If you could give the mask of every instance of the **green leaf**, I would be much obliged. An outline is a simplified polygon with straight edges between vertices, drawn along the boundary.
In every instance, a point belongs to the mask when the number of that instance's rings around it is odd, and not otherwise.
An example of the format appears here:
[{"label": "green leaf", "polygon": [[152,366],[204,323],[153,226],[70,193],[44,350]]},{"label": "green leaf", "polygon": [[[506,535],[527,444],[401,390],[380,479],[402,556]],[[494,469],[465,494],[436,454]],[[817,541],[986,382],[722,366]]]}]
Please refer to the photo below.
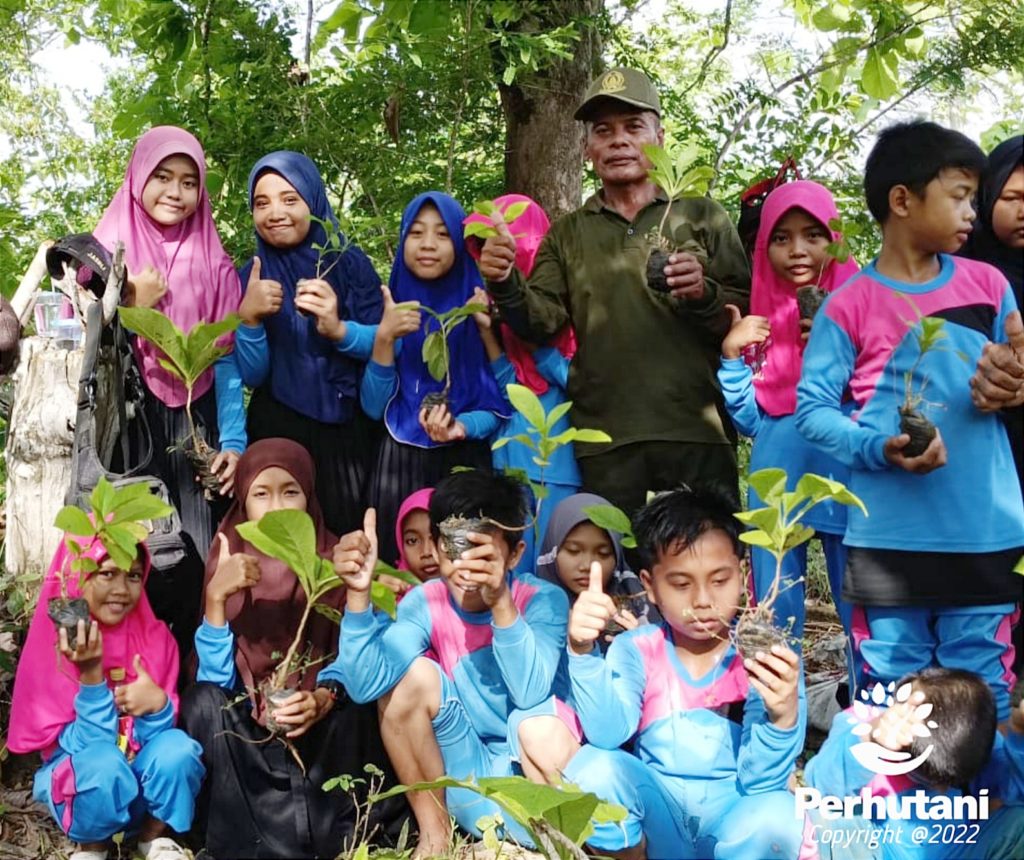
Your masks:
[{"label": "green leaf", "polygon": [[544,408],[536,394],[526,386],[512,383],[506,387],[507,396],[513,407],[526,419],[528,423],[540,433],[543,433],[546,427],[546,417]]},{"label": "green leaf", "polygon": [[747,531],[739,533],[739,538],[742,542],[756,546],[759,546],[776,552],[776,545],[769,535],[759,530]]},{"label": "green leaf", "polygon": [[125,328],[145,339],[162,351],[166,357],[176,369],[175,373],[181,378],[185,378],[184,366],[187,362],[182,343],[180,330],[162,313],[152,308],[130,307],[119,307],[118,311],[121,321]]},{"label": "green leaf", "polygon": [[604,443],[608,443],[612,441],[612,437],[603,431],[592,429],[584,429],[575,429],[575,441],[592,444]]},{"label": "green leaf", "polygon": [[390,618],[395,619],[397,614],[397,597],[395,593],[384,585],[377,581],[371,582],[371,591],[370,595],[371,603],[377,610],[387,613]]},{"label": "green leaf", "polygon": [[623,535],[633,536],[632,526],[629,518],[618,506],[610,505],[593,505],[582,508],[581,512],[597,527]]},{"label": "green leaf", "polygon": [[340,624],[342,613],[335,608],[322,603],[317,603],[313,605],[313,610],[335,624]]},{"label": "green leaf", "polygon": [[734,514],[737,519],[744,523],[762,531],[774,538],[778,536],[781,540],[781,535],[778,535],[781,517],[778,509],[774,507],[765,507],[743,512],[738,512]]},{"label": "green leaf", "polygon": [[259,521],[242,523],[236,529],[240,536],[259,551],[283,562],[295,573],[308,598],[317,586],[320,558],[317,552],[316,530],[311,517],[305,511],[293,510],[277,510],[265,514]]},{"label": "green leaf", "polygon": [[113,486],[105,477],[102,476],[90,495],[90,503],[94,513],[98,525],[105,521],[106,517],[112,510],[115,500],[115,492]]},{"label": "green leaf", "polygon": [[557,404],[548,412],[545,426],[547,432],[552,431],[560,419],[567,414],[573,405],[571,401],[566,401]]},{"label": "green leaf", "polygon": [[815,534],[815,529],[797,523],[786,537],[782,550],[786,552],[812,539]]},{"label": "green leaf", "polygon": [[437,381],[442,381],[446,378],[447,370],[447,352],[443,334],[439,331],[434,331],[426,336],[422,345],[422,357],[430,375]]},{"label": "green leaf", "polygon": [[501,213],[505,223],[509,223],[513,222],[523,215],[530,205],[529,201],[519,201],[508,205],[502,213]]},{"label": "green leaf", "polygon": [[1019,574],[1024,574],[1024,555],[1018,561],[1013,570],[1015,572]]},{"label": "green leaf", "polygon": [[763,502],[770,505],[775,503],[785,489],[787,477],[785,470],[777,468],[769,468],[756,471],[749,476],[748,482]]},{"label": "green leaf", "polygon": [[472,221],[465,224],[464,229],[464,238],[477,237],[484,239],[495,237],[499,234],[492,225],[478,221]]},{"label": "green leaf", "polygon": [[409,571],[396,568],[383,561],[378,559],[373,572],[374,577],[386,574],[402,581],[412,586],[417,586],[421,584],[420,580]]},{"label": "green leaf", "polygon": [[884,101],[890,99],[899,92],[900,84],[897,73],[898,61],[893,52],[883,53],[876,47],[868,49],[861,78],[861,85],[864,92],[871,97]]},{"label": "green leaf", "polygon": [[230,350],[226,347],[218,346],[216,341],[225,335],[236,330],[241,320],[237,314],[230,314],[222,320],[211,323],[197,322],[185,337],[185,347],[186,363],[184,367],[186,374],[186,385],[192,384],[221,357]]},{"label": "green leaf", "polygon": [[473,212],[484,216],[488,218],[492,218],[494,214],[500,212],[493,200],[485,199],[474,203],[473,208]]},{"label": "green leaf", "polygon": [[65,506],[57,513],[54,524],[58,529],[69,534],[85,537],[95,534],[95,529],[92,522],[84,511],[75,506]]}]

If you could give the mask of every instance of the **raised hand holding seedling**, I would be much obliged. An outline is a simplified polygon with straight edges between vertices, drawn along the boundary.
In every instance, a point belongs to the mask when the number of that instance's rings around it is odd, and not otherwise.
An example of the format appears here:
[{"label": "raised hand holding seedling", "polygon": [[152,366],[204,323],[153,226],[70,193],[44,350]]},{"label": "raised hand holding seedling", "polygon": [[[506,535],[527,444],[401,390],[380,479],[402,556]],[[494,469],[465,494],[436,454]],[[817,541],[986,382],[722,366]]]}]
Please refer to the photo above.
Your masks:
[{"label": "raised hand holding seedling", "polygon": [[101,632],[95,619],[87,623],[79,618],[77,625],[76,647],[72,649],[69,644],[67,628],[61,627],[58,631],[58,643],[61,654],[79,668],[80,682],[87,685],[94,685],[103,682],[102,665],[103,645]]},{"label": "raised hand holding seedling", "polygon": [[260,565],[256,557],[245,553],[231,553],[227,539],[223,533],[218,533],[217,538],[218,562],[215,572],[206,588],[205,615],[207,622],[214,626],[223,627],[226,622],[225,607],[226,600],[232,595],[243,589],[251,587],[259,582],[261,577]]},{"label": "raised hand holding seedling", "polygon": [[317,332],[324,337],[335,342],[342,341],[346,332],[346,323],[339,318],[337,295],[329,283],[321,279],[302,279],[297,282],[295,305],[298,310],[314,318]]},{"label": "raised hand holding seedling", "polygon": [[739,358],[745,348],[753,344],[764,343],[770,335],[770,321],[765,317],[751,314],[744,317],[736,305],[725,305],[726,310],[730,313],[731,326],[722,344],[722,356],[731,359]]},{"label": "raised hand holding seedling", "polygon": [[369,595],[378,554],[376,523],[376,512],[374,508],[368,508],[364,515],[363,529],[346,534],[340,539],[333,552],[333,562],[335,571],[347,587],[346,602],[348,610],[355,612],[365,611],[370,605]]},{"label": "raised hand holding seedling", "polygon": [[495,224],[497,235],[486,238],[484,242],[478,267],[482,275],[486,280],[498,283],[506,281],[510,276],[514,267],[517,244],[506,224],[503,222]]},{"label": "raised hand holding seedling", "polygon": [[788,729],[796,724],[798,713],[798,683],[801,670],[799,657],[789,648],[780,644],[773,644],[769,652],[757,651],[752,658],[743,659],[750,683],[761,696],[772,724],[781,729]]},{"label": "raised hand holding seedling", "polygon": [[257,255],[253,260],[244,296],[238,310],[239,315],[243,323],[251,327],[255,326],[265,318],[279,312],[283,304],[283,287],[279,281],[261,278],[261,260]]},{"label": "raised hand holding seedling", "polygon": [[383,297],[383,314],[378,328],[377,337],[386,342],[393,345],[396,340],[420,329],[422,325],[422,315],[419,309],[419,301],[406,302],[399,304],[395,303],[388,285],[380,285]]},{"label": "raised hand holding seedling", "polygon": [[137,676],[135,680],[128,684],[118,684],[114,690],[114,699],[119,711],[130,716],[137,717],[160,712],[165,706],[168,698],[166,692],[156,683],[143,666],[141,655],[135,654],[133,664]]},{"label": "raised hand holding seedling", "polygon": [[608,624],[616,614],[616,607],[611,597],[604,593],[602,568],[600,562],[593,561],[590,568],[588,587],[577,596],[571,610],[568,628],[568,640],[570,649],[575,653],[581,655],[591,653],[595,643],[603,634]]},{"label": "raised hand holding seedling", "polygon": [[[492,609],[504,598],[511,602],[511,597],[508,587],[505,560],[498,551],[492,535],[484,532],[469,532],[466,537],[473,545],[452,562],[465,581],[478,587],[484,603]],[[508,626],[499,622],[499,626]]]}]

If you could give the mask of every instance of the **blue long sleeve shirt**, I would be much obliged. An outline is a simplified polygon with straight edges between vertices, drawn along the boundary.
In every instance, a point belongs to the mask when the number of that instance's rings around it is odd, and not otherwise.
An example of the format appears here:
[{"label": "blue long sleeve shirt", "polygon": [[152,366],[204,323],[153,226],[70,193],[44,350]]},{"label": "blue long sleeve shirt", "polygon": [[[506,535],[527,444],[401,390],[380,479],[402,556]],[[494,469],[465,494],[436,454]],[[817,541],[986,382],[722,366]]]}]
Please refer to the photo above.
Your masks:
[{"label": "blue long sleeve shirt", "polygon": [[442,670],[453,681],[461,701],[479,737],[487,744],[505,744],[510,711],[535,707],[553,694],[565,698],[568,688],[565,664],[568,603],[563,591],[528,574],[508,578],[514,603],[520,614],[509,627],[494,626],[490,611],[466,612],[452,601],[445,581],[437,578],[407,593],[399,605],[394,623],[370,611],[343,613],[338,659],[320,673],[319,680],[333,679],[342,683],[356,702],[371,702],[394,688],[415,659],[431,649]]},{"label": "blue long sleeve shirt", "polygon": [[[537,369],[549,384],[548,390],[538,396],[546,413],[565,402],[565,387],[568,376],[569,361],[556,349],[549,347],[536,350],[533,356]],[[582,481],[576,459],[574,446],[570,444],[557,449],[552,456],[550,465],[544,468],[543,477],[545,483],[577,488],[581,486]],[[493,464],[496,470],[513,469],[525,471],[530,479],[538,482],[541,478],[541,469],[534,461],[535,453],[520,442],[513,441],[493,452]],[[530,425],[519,412],[515,411],[509,419],[499,423],[493,439],[530,433]],[[515,368],[504,353],[491,364],[500,390],[505,391],[508,385],[517,383]],[[552,431],[552,435],[557,435],[571,426],[567,415],[559,419]]]},{"label": "blue long sleeve shirt", "polygon": [[[362,378],[360,390],[360,403],[366,415],[375,420],[382,420],[388,404],[397,391],[398,381],[396,365],[385,366],[370,360],[367,365]],[[455,418],[466,428],[467,439],[486,439],[493,435],[501,420],[496,414],[485,410],[477,410],[458,414]],[[395,342],[395,351],[396,357],[402,348],[402,340]]]},{"label": "blue long sleeve shirt", "polygon": [[227,690],[233,690],[239,688],[239,679],[235,662],[235,639],[228,623],[220,627],[210,624],[205,617],[193,636],[198,663],[196,681],[210,683]]},{"label": "blue long sleeve shirt", "polygon": [[[58,738],[58,747],[63,753],[74,755],[97,743],[117,744],[120,716],[117,711],[112,691],[105,681],[94,685],[81,684],[74,702],[76,717],[62,729]],[[157,712],[133,718],[130,733],[133,740],[141,746],[161,732],[173,727],[175,718],[172,701],[168,697],[163,708]]]},{"label": "blue long sleeve shirt", "polygon": [[[1007,480],[1014,468],[1009,442],[998,414],[982,413],[970,400],[970,379],[987,341],[1005,342],[1004,322],[1017,305],[1011,288],[999,271],[983,263],[940,255],[940,272],[932,281],[919,284],[903,283],[881,276],[872,263],[830,295],[816,318],[803,361],[796,416],[797,427],[804,437],[851,469],[849,488],[864,501],[870,516],[850,508],[845,543],[853,547],[959,553],[987,553],[1024,546],[1024,505],[1018,484]],[[914,393],[924,391],[923,411],[939,428],[948,453],[948,464],[922,476],[889,464],[884,455],[885,440],[900,433],[898,407],[903,401],[905,374],[910,374]],[[945,319],[945,338],[922,358],[914,332],[920,315]],[[851,417],[843,411],[843,396],[848,389],[857,408]]]},{"label": "blue long sleeve shirt", "polygon": [[[584,655],[569,654],[572,700],[589,744],[613,750],[635,736],[634,752],[640,759],[666,777],[697,780],[734,779],[741,795],[785,789],[804,741],[806,710],[802,687],[797,725],[789,729],[779,729],[770,722],[762,699],[748,684],[742,660],[732,647],[725,652],[718,666],[702,678],[692,679],[675,652],[675,648],[664,626],[646,625],[616,636],[603,660],[597,651]],[[737,705],[743,708],[742,725],[728,715]]]},{"label": "blue long sleeve shirt", "polygon": [[233,451],[240,454],[244,452],[247,446],[246,417],[242,388],[242,381],[237,360],[233,353],[220,358],[214,365],[214,382],[220,450]]},{"label": "blue long sleeve shirt", "polygon": [[[785,469],[787,474],[787,490],[792,491],[800,477],[806,473],[813,473],[845,483],[849,482],[849,469],[836,459],[810,443],[798,432],[795,415],[770,416],[757,404],[753,372],[742,358],[722,358],[720,363],[718,378],[727,410],[737,431],[753,440],[750,463],[750,472],[772,467]],[[832,502],[823,502],[814,507],[803,517],[802,522],[820,532],[843,535],[846,528],[846,507]],[[752,509],[763,506],[752,486],[748,493],[748,508]],[[852,402],[847,401],[842,408],[848,415],[853,409]]]}]

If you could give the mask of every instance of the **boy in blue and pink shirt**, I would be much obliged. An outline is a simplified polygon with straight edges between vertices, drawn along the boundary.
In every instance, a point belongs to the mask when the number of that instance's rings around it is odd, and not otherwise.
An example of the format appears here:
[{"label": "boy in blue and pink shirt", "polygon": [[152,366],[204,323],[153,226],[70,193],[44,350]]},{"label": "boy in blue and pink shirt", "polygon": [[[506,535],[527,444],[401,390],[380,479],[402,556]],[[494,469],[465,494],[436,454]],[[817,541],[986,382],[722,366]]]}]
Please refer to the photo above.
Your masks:
[{"label": "boy in blue and pink shirt", "polygon": [[[1006,277],[989,265],[951,256],[970,233],[975,216],[972,201],[986,158],[965,136],[928,122],[911,122],[884,130],[868,159],[865,175],[866,202],[884,231],[880,256],[828,297],[816,319],[805,355],[798,393],[797,426],[806,438],[851,468],[850,489],[863,500],[871,516],[850,510],[845,540],[849,553],[842,597],[863,608],[854,617],[855,635],[868,673],[887,683],[934,664],[977,672],[992,686],[1000,721],[1008,718],[1012,654],[1008,636],[1021,585],[1012,570],[1024,547],[1024,504],[1017,482],[1009,443],[998,414],[981,412],[971,401],[970,377],[987,342],[1006,342],[1005,325],[1017,306]],[[908,456],[909,435],[901,432],[899,411],[908,388],[922,399],[919,407],[939,428],[924,453]],[[945,321],[937,347],[921,354],[919,338],[925,316]],[[851,418],[841,406],[847,390],[857,406]]]},{"label": "boy in blue and pink shirt", "polygon": [[[521,485],[512,478],[476,470],[453,474],[439,483],[429,501],[431,527],[437,541],[439,524],[450,516],[483,517],[490,523],[482,532],[468,534],[473,546],[454,561],[438,551],[441,576],[405,594],[394,622],[372,612],[368,595],[376,558],[375,513],[368,510],[363,530],[344,536],[335,553],[335,567],[348,586],[338,659],[319,676],[341,681],[355,702],[379,701],[382,737],[402,784],[433,780],[445,774],[461,779],[512,775],[516,761],[523,774],[537,781],[554,781],[579,746],[580,732],[572,711],[564,705],[568,690],[565,649],[568,602],[562,590],[529,574],[510,575],[525,547],[519,535],[526,519]],[[450,814],[463,829],[479,836],[478,819],[498,811],[494,803],[461,788],[444,791],[411,793],[410,799],[420,832],[419,856],[446,851],[450,837]],[[507,829],[521,842],[530,842],[524,831],[511,824]]]}]

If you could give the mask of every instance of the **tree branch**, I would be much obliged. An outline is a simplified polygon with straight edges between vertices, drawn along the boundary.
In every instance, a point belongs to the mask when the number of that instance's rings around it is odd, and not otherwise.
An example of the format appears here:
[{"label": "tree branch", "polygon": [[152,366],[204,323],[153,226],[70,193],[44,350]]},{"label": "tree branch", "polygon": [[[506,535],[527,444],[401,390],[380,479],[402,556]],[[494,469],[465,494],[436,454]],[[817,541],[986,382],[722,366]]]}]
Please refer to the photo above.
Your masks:
[{"label": "tree branch", "polygon": [[731,23],[732,0],[726,0],[726,4],[721,43],[712,47],[703,61],[693,82],[681,91],[680,95],[684,96],[695,88],[703,84],[713,62],[727,47],[730,35]]}]

